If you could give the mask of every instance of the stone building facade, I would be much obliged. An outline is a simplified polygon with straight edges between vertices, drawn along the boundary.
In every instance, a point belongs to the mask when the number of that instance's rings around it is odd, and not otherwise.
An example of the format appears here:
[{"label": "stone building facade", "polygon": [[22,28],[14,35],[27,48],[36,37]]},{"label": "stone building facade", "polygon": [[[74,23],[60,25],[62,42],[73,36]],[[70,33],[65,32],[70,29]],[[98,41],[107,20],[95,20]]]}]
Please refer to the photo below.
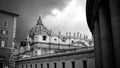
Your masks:
[{"label": "stone building facade", "polygon": [[69,34],[65,35],[62,35],[59,31],[59,34],[58,35],[53,33],[53,32],[45,27],[42,22],[41,17],[39,17],[39,18],[36,25],[33,27],[29,33],[21,43],[20,48],[18,49],[16,49],[15,55],[19,56],[19,59],[22,59],[23,58],[37,56],[46,54],[57,53],[63,51],[74,50],[78,50],[84,48],[93,47],[93,41],[92,39],[88,39],[87,36],[84,35],[84,37],[81,35],[77,36],[73,36]]},{"label": "stone building facade", "polygon": [[0,11],[0,68],[9,67],[10,67],[9,63],[10,64],[9,62],[13,61],[11,60],[10,59],[11,54],[10,56],[11,52],[11,51],[14,47],[14,43],[15,45],[14,41],[16,34],[16,25],[17,17],[20,15],[9,12],[1,10]]},{"label": "stone building facade", "polygon": [[18,56],[16,61],[15,64],[16,68],[81,68],[94,68],[94,50],[93,41],[92,39],[88,39],[87,36],[81,36],[83,35],[75,36],[70,35],[70,33],[66,35],[62,35],[59,31],[59,33],[58,35],[53,33],[53,32],[45,27],[42,22],[41,17],[39,17],[39,18],[36,25],[33,27],[29,33],[21,43],[20,48],[18,49],[16,49],[15,55]]},{"label": "stone building facade", "polygon": [[85,49],[81,51],[82,50],[70,51],[64,52],[53,54],[46,55],[42,55],[37,57],[26,58],[19,60],[16,61],[16,68],[95,68],[94,52],[94,49],[92,48],[88,48],[90,49]]}]

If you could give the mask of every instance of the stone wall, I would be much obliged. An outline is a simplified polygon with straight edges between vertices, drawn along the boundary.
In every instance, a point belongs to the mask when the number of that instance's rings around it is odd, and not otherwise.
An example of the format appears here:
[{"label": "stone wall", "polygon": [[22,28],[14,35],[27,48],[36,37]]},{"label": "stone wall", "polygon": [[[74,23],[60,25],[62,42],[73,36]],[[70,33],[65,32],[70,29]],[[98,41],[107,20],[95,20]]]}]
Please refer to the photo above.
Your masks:
[{"label": "stone wall", "polygon": [[28,59],[24,59],[16,61],[16,68],[95,68],[94,52],[93,50],[89,50],[87,51],[83,51],[73,52],[65,54],[63,54],[57,55],[59,54],[49,56],[41,57],[34,58]]}]

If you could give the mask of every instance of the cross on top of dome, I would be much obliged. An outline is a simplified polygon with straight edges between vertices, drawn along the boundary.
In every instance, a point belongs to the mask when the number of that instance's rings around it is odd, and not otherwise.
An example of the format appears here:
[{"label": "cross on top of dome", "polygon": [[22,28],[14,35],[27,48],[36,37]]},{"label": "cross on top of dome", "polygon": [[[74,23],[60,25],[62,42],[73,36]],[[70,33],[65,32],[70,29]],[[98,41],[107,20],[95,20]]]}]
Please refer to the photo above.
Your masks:
[{"label": "cross on top of dome", "polygon": [[43,25],[41,17],[39,15],[39,19],[37,20],[37,24],[35,25]]}]

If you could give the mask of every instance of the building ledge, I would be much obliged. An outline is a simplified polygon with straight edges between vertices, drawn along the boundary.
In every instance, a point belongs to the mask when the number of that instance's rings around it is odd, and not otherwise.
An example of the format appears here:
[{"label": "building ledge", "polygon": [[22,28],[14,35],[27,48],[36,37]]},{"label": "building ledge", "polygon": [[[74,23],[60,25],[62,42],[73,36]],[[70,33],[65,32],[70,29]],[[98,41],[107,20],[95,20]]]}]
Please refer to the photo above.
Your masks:
[{"label": "building ledge", "polygon": [[0,13],[1,13],[12,16],[18,17],[20,15],[13,13],[7,11],[1,10],[0,9]]},{"label": "building ledge", "polygon": [[56,53],[48,54],[37,56],[25,58],[17,60],[18,62],[21,61],[31,60],[36,59],[41,59],[55,57],[65,56],[72,55],[83,54],[90,53],[94,53],[94,48],[92,47],[93,48],[88,48],[83,50],[69,51]]}]

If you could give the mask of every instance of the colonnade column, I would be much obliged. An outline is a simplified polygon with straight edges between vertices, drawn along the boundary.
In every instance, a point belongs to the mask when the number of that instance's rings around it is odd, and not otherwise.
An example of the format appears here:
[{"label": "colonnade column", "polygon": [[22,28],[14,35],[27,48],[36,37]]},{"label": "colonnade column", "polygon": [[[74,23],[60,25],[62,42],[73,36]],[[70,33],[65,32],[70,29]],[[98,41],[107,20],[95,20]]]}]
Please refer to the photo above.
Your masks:
[{"label": "colonnade column", "polygon": [[[94,42],[95,48],[95,68],[102,68],[102,55],[101,50],[102,52],[101,48],[101,44],[100,35],[100,26],[98,21],[96,20],[94,24],[94,40],[95,44]],[[97,13],[97,15],[98,15],[98,14]]]},{"label": "colonnade column", "polygon": [[111,25],[113,34],[113,38],[114,40],[113,39],[114,45],[115,54],[116,64],[116,68],[120,68],[120,0],[109,0],[110,11],[111,19]]},{"label": "colonnade column", "polygon": [[105,0],[105,3],[104,0],[103,1],[100,8],[98,9],[99,13],[99,17],[100,27],[100,34],[101,40],[102,58],[103,67],[101,68],[114,68],[115,67],[114,63],[115,65],[114,60],[114,50],[113,46],[112,33],[111,26],[110,22],[111,24],[109,13],[108,3],[106,1],[108,0]]}]

